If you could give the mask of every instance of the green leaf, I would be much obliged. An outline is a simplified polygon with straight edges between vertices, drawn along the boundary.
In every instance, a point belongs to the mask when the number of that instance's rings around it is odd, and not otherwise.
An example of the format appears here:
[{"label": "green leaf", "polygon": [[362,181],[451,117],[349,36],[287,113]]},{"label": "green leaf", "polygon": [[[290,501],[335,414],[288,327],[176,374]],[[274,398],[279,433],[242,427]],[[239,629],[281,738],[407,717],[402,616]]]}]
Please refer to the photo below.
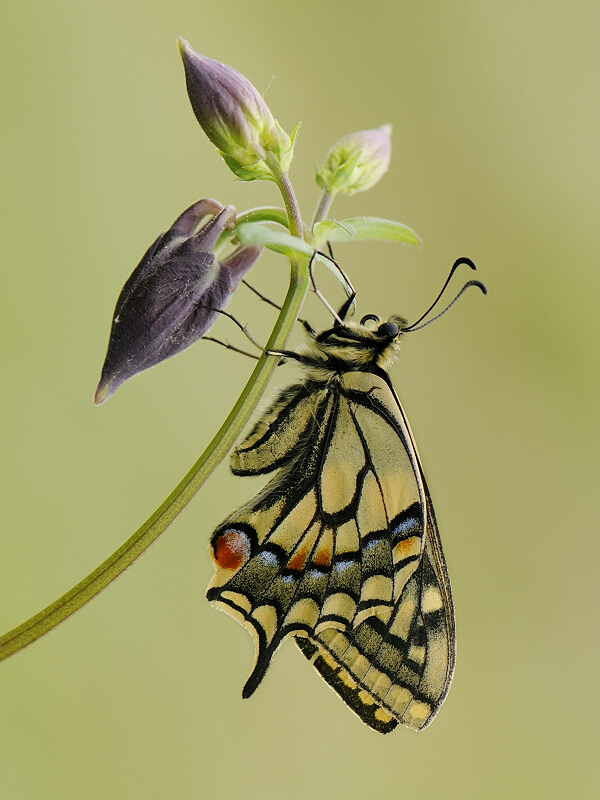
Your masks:
[{"label": "green leaf", "polygon": [[412,229],[398,222],[375,217],[356,217],[339,221],[333,220],[325,220],[316,224],[313,232],[318,247],[327,241],[334,242],[376,240],[394,241],[421,247],[422,241]]},{"label": "green leaf", "polygon": [[310,258],[314,256],[316,260],[322,262],[332,273],[342,285],[346,293],[349,297],[354,291],[348,279],[338,265],[327,256],[318,252],[305,242],[283,231],[274,231],[261,224],[256,223],[242,222],[236,226],[235,235],[241,244],[248,246],[253,245],[262,245],[274,251],[288,255],[294,253]]},{"label": "green leaf", "polygon": [[274,231],[261,224],[244,222],[235,227],[235,235],[241,244],[248,246],[253,245],[262,245],[274,251],[287,255],[294,253],[309,257],[313,256],[314,249],[304,241],[300,239],[282,231]]},{"label": "green leaf", "polygon": [[[321,225],[331,225],[339,227],[349,236],[351,237],[355,236],[355,230],[353,226],[346,221],[342,220],[327,220],[318,224]],[[328,235],[326,240],[333,240],[332,235]],[[318,227],[316,225],[316,230]]]}]

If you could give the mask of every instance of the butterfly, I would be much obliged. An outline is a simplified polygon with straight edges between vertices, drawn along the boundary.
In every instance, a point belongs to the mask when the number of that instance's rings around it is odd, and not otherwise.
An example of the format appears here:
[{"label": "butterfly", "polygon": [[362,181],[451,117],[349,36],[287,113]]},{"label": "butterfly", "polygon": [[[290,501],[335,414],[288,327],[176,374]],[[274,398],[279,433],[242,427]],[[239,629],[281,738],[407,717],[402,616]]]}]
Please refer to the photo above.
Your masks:
[{"label": "butterfly", "polygon": [[411,429],[387,371],[398,354],[401,335],[416,328],[398,315],[383,321],[369,314],[358,323],[346,319],[353,297],[341,309],[333,327],[318,334],[305,322],[309,340],[296,351],[279,354],[302,365],[304,379],[282,391],[231,456],[231,471],[237,476],[275,474],[259,494],[230,516],[213,532],[210,547],[216,570],[206,594],[210,602],[243,624],[255,640],[255,666],[242,692],[249,698],[260,684],[279,645],[291,635],[306,658],[360,719],[379,733],[388,733],[401,723],[416,731],[426,728],[438,712],[448,692],[455,666],[455,624],[451,589],[432,503]]}]

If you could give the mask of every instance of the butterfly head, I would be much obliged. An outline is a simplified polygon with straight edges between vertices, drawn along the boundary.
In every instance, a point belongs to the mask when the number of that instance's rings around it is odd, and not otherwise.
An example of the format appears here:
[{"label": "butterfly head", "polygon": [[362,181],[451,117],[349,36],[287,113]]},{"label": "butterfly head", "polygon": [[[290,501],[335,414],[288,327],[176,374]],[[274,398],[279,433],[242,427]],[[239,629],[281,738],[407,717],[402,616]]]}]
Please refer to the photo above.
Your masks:
[{"label": "butterfly head", "polygon": [[376,367],[386,370],[399,353],[399,341],[407,322],[404,318],[395,315],[386,320],[382,320],[372,313],[362,318],[360,323],[346,320],[332,328],[312,336],[312,343],[310,347],[310,354],[319,365],[339,373],[352,370],[367,371]]},{"label": "butterfly head", "polygon": [[375,314],[368,314],[363,317],[360,322],[360,326],[365,328],[374,333],[383,341],[396,341],[403,329],[408,324],[404,318],[397,316],[392,316],[390,319],[383,321]]}]

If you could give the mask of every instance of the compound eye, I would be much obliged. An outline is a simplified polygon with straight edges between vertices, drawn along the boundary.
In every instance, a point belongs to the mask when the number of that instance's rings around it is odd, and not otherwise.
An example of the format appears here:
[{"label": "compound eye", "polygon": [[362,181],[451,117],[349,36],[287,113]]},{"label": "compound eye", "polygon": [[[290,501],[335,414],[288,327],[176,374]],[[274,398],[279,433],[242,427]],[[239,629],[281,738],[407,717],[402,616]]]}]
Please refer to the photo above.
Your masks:
[{"label": "compound eye", "polygon": [[366,323],[372,321],[376,323],[380,323],[380,319],[377,315],[373,314],[367,314],[361,319],[360,324],[362,325],[366,325]]},{"label": "compound eye", "polygon": [[388,321],[379,326],[377,333],[381,336],[388,338],[393,338],[398,334],[399,328],[397,324],[393,322]]}]

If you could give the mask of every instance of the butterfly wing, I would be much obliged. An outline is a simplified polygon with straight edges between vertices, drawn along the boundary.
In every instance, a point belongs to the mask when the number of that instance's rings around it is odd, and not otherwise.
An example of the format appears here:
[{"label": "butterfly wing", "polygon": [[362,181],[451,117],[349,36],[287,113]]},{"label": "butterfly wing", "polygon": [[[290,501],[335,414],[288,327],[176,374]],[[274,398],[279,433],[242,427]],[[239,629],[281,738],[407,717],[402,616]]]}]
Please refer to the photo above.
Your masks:
[{"label": "butterfly wing", "polygon": [[[383,733],[395,727],[397,719],[416,728],[421,701],[419,686],[432,683],[433,643],[428,650],[427,630],[427,588],[435,586],[445,609],[452,609],[437,531],[411,436],[398,404],[383,378],[369,373],[353,372],[328,385],[304,383],[286,390],[264,415],[232,458],[232,470],[238,474],[260,474],[279,470],[260,494],[218,527],[211,540],[217,570],[206,596],[245,625],[256,640],[256,664],[242,694],[250,696],[262,679],[277,647],[288,635],[296,635],[300,647],[324,677],[365,722]],[[418,662],[418,679],[409,671]],[[449,641],[447,619],[443,639]],[[402,709],[400,695],[404,700],[412,693]]]},{"label": "butterfly wing", "polygon": [[[424,480],[414,442],[400,403],[392,391],[375,388],[368,393],[373,403],[372,412],[390,424],[410,453],[410,459],[416,470],[425,500],[425,520],[416,503],[393,519],[392,514],[399,507],[394,495],[401,489],[381,482],[382,498],[392,520],[388,530],[396,558],[395,606],[390,614],[370,617],[346,631],[324,631],[308,638],[296,639],[298,646],[330,685],[365,723],[383,734],[393,730],[399,721],[415,730],[422,730],[431,722],[446,697],[452,678],[455,659],[455,624],[450,585],[430,495]],[[378,448],[378,436],[367,438],[373,452]],[[419,535],[424,522],[426,533],[424,539]]]}]

